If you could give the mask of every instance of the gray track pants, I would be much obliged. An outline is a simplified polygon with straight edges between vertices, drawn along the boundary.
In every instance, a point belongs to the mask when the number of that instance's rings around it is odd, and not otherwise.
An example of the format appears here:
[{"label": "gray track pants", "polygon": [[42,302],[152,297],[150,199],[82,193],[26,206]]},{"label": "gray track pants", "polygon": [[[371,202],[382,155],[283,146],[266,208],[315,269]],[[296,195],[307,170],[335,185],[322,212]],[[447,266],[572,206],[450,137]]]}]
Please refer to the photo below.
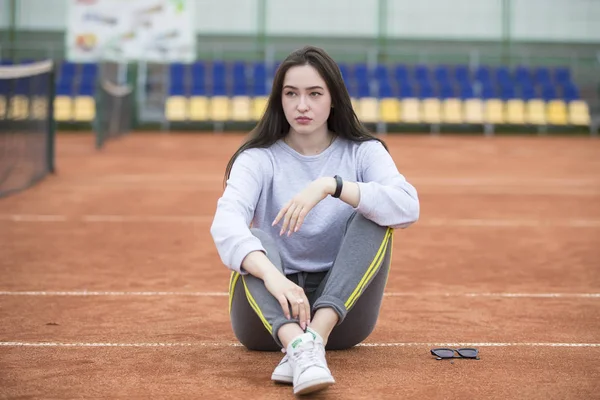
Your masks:
[{"label": "gray track pants", "polygon": [[[326,347],[331,350],[349,348],[361,342],[370,335],[376,324],[390,267],[393,230],[376,224],[356,212],[349,220],[340,250],[330,271],[318,273],[300,273],[286,276],[304,289],[311,306],[312,314],[320,308],[329,307],[336,311],[339,317],[338,325],[332,331]],[[270,351],[279,351],[282,347],[277,335],[279,328],[284,324],[298,321],[293,319],[286,319],[279,303],[267,290],[262,280],[251,275],[244,275],[234,272],[231,276],[229,291],[229,304],[231,321],[234,334],[244,346],[251,350]],[[253,229],[252,233],[260,239],[268,254],[270,261],[283,273],[282,263],[274,241],[263,231]]]}]

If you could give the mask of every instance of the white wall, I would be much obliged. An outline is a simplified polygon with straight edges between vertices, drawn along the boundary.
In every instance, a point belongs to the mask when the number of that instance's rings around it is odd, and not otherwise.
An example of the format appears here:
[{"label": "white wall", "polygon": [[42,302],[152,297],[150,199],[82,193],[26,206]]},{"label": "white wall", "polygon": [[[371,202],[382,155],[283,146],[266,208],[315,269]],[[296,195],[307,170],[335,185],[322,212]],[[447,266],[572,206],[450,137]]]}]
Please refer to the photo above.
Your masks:
[{"label": "white wall", "polygon": [[[387,0],[388,8],[386,15],[387,30],[390,37],[399,38],[498,40],[502,39],[502,0]],[[378,33],[378,0],[265,0],[267,4],[266,33],[276,35],[312,36],[319,35],[336,37],[347,36],[375,37]],[[510,35],[515,40],[600,42],[600,0],[511,0],[510,22]],[[259,29],[257,25],[259,0],[195,0],[197,4],[195,21],[197,33],[218,34],[255,35]],[[68,2],[74,0],[18,0],[17,21],[19,29],[64,31],[66,27]],[[9,25],[8,5],[9,0],[0,0],[0,27]]]},{"label": "white wall", "polygon": [[17,24],[19,29],[28,30],[65,30],[67,22],[67,0],[17,0]]},{"label": "white wall", "polygon": [[257,24],[258,4],[258,0],[196,0],[196,29],[198,33],[246,35],[254,35],[258,30]]},{"label": "white wall", "polygon": [[267,11],[267,26],[266,30],[267,34],[282,35],[307,36],[328,36],[373,37],[377,35],[378,25],[378,0],[268,0]]},{"label": "white wall", "polygon": [[9,4],[9,0],[0,0],[0,29],[6,29],[9,25],[10,15]]},{"label": "white wall", "polygon": [[502,26],[501,22],[502,10],[501,0],[423,0],[419,1],[403,0],[388,0],[388,13],[387,17],[388,33],[390,37],[401,37],[435,39],[444,38],[453,39],[498,40],[502,39]]},{"label": "white wall", "polygon": [[571,41],[600,42],[600,0],[512,0],[511,19],[511,28],[512,38],[520,40],[551,41]]}]

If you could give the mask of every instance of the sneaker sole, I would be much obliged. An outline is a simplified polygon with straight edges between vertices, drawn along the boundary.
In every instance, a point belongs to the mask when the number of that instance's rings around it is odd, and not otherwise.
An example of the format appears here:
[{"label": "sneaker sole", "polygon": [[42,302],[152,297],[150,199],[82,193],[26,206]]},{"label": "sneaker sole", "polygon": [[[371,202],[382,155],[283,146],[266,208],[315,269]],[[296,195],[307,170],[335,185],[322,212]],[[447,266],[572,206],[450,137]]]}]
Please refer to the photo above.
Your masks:
[{"label": "sneaker sole", "polygon": [[317,391],[322,390],[327,388],[335,383],[335,380],[331,377],[326,378],[321,378],[310,381],[294,387],[294,395],[302,395],[312,393]]},{"label": "sneaker sole", "polygon": [[273,381],[280,383],[292,384],[293,382],[293,376],[288,376],[282,375],[272,374],[271,379]]}]

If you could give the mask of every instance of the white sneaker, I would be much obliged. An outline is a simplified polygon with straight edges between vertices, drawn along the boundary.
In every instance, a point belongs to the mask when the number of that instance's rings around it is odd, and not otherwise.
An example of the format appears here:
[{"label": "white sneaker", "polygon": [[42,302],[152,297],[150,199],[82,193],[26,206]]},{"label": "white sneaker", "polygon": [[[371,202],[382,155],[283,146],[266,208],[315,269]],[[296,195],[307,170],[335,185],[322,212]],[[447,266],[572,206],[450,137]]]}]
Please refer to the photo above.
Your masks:
[{"label": "white sneaker", "polygon": [[[271,378],[274,382],[282,383],[293,384],[293,370],[287,354],[286,354],[276,367],[273,372]],[[306,331],[312,333],[314,339],[317,344],[317,350],[319,350],[319,356],[322,362],[327,365],[325,354],[325,348],[323,340],[319,334],[315,331],[308,327]],[[285,353],[285,349],[281,351]]]},{"label": "white sneaker", "polygon": [[311,393],[320,390],[324,389],[335,383],[335,381],[326,363],[322,342],[319,344],[314,334],[309,331],[295,338],[289,345],[286,352],[293,372],[294,395],[299,395]]},{"label": "white sneaker", "polygon": [[287,354],[286,354],[274,370],[272,374],[271,379],[276,382],[283,383],[293,383],[293,372],[292,367]]}]

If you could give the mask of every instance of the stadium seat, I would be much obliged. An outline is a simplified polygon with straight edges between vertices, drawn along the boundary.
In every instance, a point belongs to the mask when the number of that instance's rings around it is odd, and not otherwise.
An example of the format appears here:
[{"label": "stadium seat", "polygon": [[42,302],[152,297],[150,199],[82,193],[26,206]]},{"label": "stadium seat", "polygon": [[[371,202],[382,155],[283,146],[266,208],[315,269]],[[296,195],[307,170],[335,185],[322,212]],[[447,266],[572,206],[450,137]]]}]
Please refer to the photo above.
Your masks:
[{"label": "stadium seat", "polygon": [[268,97],[266,96],[257,96],[259,97],[254,97],[252,100],[252,105],[251,116],[252,120],[257,121],[261,119],[266,109],[268,101]]},{"label": "stadium seat", "polygon": [[547,121],[546,116],[546,106],[544,101],[540,99],[529,100],[526,104],[526,123],[533,125],[546,125]]},{"label": "stadium seat", "polygon": [[74,99],[73,106],[73,120],[78,121],[86,122],[91,121],[95,118],[95,101],[93,97],[85,96],[79,96]]},{"label": "stadium seat", "polygon": [[0,95],[0,120],[2,120],[6,118],[7,106],[7,101],[6,97],[1,94]]},{"label": "stadium seat", "polygon": [[73,104],[71,96],[56,96],[54,102],[54,116],[57,121],[71,121],[73,117]]},{"label": "stadium seat", "polygon": [[73,119],[76,121],[85,122],[92,121],[95,117],[95,100],[93,96],[94,88],[92,82],[86,82],[81,84],[77,95],[73,100]]},{"label": "stadium seat", "polygon": [[519,125],[523,125],[526,123],[525,112],[525,104],[523,100],[519,99],[511,99],[506,102],[506,117],[505,119],[508,124]]},{"label": "stadium seat", "polygon": [[379,103],[377,98],[373,97],[362,97],[357,100],[357,114],[359,118],[362,122],[373,123],[378,122],[379,118]]},{"label": "stadium seat", "polygon": [[471,98],[464,101],[464,122],[471,124],[479,124],[483,123],[484,119],[484,109],[483,102],[479,99]]},{"label": "stadium seat", "polygon": [[497,124],[501,124],[505,123],[504,101],[498,99],[487,99],[484,104],[484,120],[486,123]]},{"label": "stadium seat", "polygon": [[405,98],[401,100],[400,111],[401,109],[401,121],[407,123],[422,123],[420,103],[418,99],[414,98]]},{"label": "stadium seat", "polygon": [[571,125],[578,126],[589,126],[590,122],[590,114],[588,105],[585,101],[579,100],[574,100],[568,103],[568,120]]},{"label": "stadium seat", "polygon": [[231,101],[231,116],[232,120],[237,121],[247,121],[251,120],[251,99],[247,96],[234,96]]},{"label": "stadium seat", "polygon": [[427,98],[421,101],[422,107],[422,121],[426,123],[434,124],[441,123],[442,119],[442,115],[441,104],[440,100],[436,98]]},{"label": "stadium seat", "polygon": [[165,112],[165,116],[168,121],[186,121],[188,118],[188,100],[185,96],[178,95],[174,96],[171,96],[166,99]]},{"label": "stadium seat", "polygon": [[463,104],[461,100],[454,98],[449,98],[442,101],[441,106],[442,122],[452,124],[460,124],[464,123],[463,110]]},{"label": "stadium seat", "polygon": [[224,122],[229,120],[231,116],[231,102],[228,96],[221,95],[217,95],[210,98],[209,105],[209,119],[212,121]]},{"label": "stadium seat", "polygon": [[209,99],[205,96],[198,96],[192,95],[188,102],[189,108],[189,120],[194,121],[207,121],[209,118]]},{"label": "stadium seat", "polygon": [[398,123],[400,120],[400,103],[398,99],[394,98],[382,98],[379,103],[379,117],[382,122],[389,123]]},{"label": "stadium seat", "polygon": [[554,125],[568,125],[567,104],[562,100],[552,100],[547,103],[547,120],[549,124]]},{"label": "stadium seat", "polygon": [[10,98],[9,102],[8,113],[8,118],[14,120],[23,120],[28,118],[29,114],[29,102],[27,97],[23,95],[15,95]]}]

